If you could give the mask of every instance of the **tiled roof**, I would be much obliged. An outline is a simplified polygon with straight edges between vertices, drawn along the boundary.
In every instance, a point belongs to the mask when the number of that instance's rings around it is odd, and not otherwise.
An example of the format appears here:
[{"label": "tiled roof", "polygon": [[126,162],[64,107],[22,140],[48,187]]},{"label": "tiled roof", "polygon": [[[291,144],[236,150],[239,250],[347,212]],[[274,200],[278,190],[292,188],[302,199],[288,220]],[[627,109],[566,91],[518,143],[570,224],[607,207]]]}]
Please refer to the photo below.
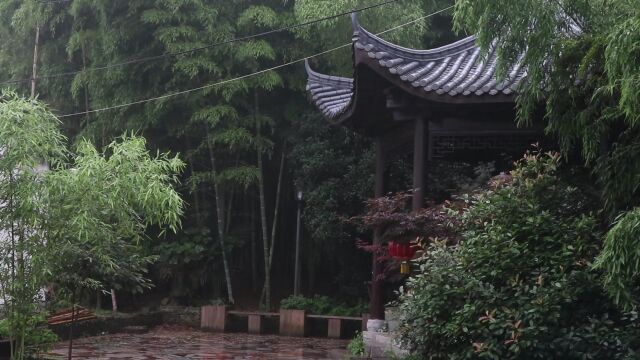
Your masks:
[{"label": "tiled roof", "polygon": [[354,14],[353,18],[354,34],[353,38],[355,51],[365,52],[367,56],[400,80],[409,84],[427,94],[432,94],[454,96],[511,95],[515,92],[519,84],[526,75],[526,71],[519,63],[508,70],[507,77],[499,82],[496,72],[497,64],[497,52],[495,47],[491,48],[487,55],[483,56],[474,36],[467,37],[454,43],[437,48],[426,50],[417,50],[405,48],[386,41],[362,28]]},{"label": "tiled roof", "polygon": [[[513,97],[519,85],[526,76],[526,71],[519,63],[510,68],[505,79],[498,80],[497,72],[497,52],[494,46],[483,56],[474,36],[468,37],[451,44],[428,50],[414,50],[393,44],[362,28],[354,13],[353,18],[353,42],[354,52],[359,52],[370,60],[366,63],[375,71],[384,74],[386,78],[397,84],[403,84],[413,89],[412,93],[434,101],[450,101],[456,98],[472,100],[477,97],[489,97],[500,94],[502,99]],[[308,83],[307,88],[314,102],[326,117],[332,119],[337,118],[350,106],[353,99],[354,88],[354,79],[324,75],[313,71],[307,62]]]},{"label": "tiled roof", "polygon": [[315,72],[310,67],[307,60],[305,64],[308,76],[307,90],[310,94],[312,100],[324,115],[328,118],[332,119],[343,113],[352,100],[353,92],[353,79],[326,75]]}]

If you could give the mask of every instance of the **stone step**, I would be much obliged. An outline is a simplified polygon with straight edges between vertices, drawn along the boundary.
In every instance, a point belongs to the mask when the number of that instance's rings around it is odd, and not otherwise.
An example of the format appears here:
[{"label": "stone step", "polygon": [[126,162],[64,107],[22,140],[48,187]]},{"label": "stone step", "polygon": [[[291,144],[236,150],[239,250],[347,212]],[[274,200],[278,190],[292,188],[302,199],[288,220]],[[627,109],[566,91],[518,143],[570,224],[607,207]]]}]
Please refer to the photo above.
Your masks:
[{"label": "stone step", "polygon": [[386,359],[388,354],[392,354],[400,358],[409,355],[409,352],[397,346],[394,342],[394,334],[392,333],[372,332],[368,331],[363,333],[363,338],[365,345],[366,352],[370,354],[372,359]]}]

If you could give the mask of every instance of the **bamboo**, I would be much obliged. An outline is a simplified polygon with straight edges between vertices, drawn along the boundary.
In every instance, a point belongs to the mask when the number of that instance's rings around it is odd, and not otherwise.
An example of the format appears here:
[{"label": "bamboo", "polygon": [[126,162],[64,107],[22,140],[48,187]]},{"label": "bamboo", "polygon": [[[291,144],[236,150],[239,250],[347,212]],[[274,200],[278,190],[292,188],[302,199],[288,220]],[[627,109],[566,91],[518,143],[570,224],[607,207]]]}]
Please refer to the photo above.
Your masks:
[{"label": "bamboo", "polygon": [[[286,150],[286,141],[283,145],[278,178],[277,186],[275,203],[274,208],[274,214],[271,232],[271,242],[269,251],[268,268],[268,272],[270,273],[272,268],[272,264],[274,252],[277,229],[278,218],[280,205],[281,191],[285,160]],[[266,297],[267,293],[266,289],[267,283],[265,282],[264,286],[262,291],[261,298]],[[268,283],[269,287],[272,284]]]},{"label": "bamboo", "polygon": [[[199,191],[200,184],[199,183],[194,186],[193,192],[193,199],[195,208],[196,216],[196,223],[199,228],[202,224],[200,200],[198,195]],[[192,177],[195,173],[195,168],[193,160],[193,155],[187,157],[187,159]],[[189,149],[192,149],[191,142],[189,136],[186,136],[186,144]]]},{"label": "bamboo", "polygon": [[75,311],[76,293],[76,289],[73,290],[72,301],[72,311],[71,320],[69,328],[69,335],[68,356],[68,360],[72,360],[73,337],[73,333],[74,317]]},{"label": "bamboo", "polygon": [[31,88],[31,97],[35,99],[35,94],[36,88],[38,53],[39,47],[40,31],[40,27],[36,26],[35,44],[34,48],[33,65],[32,69]]},{"label": "bamboo", "polygon": [[116,293],[115,289],[112,288],[111,291],[112,309],[112,310],[114,313],[118,311],[118,309]]},{"label": "bamboo", "polygon": [[257,260],[256,237],[256,223],[255,204],[251,203],[251,266],[252,288],[255,293],[257,290],[257,280],[258,276],[257,271]]},{"label": "bamboo", "polygon": [[[83,87],[85,107],[85,126],[89,126],[89,109],[90,111],[89,103],[89,99],[87,79],[83,78],[84,82]],[[83,67],[83,71],[86,71],[86,53],[85,48],[84,37],[81,42],[82,63]],[[84,75],[86,78],[87,74],[86,73],[82,75]]]},{"label": "bamboo", "polygon": [[[262,150],[259,145],[256,149],[257,155],[257,160],[259,171],[258,176],[259,196],[260,204],[261,226],[262,229],[264,266],[265,275],[264,287],[265,309],[270,310],[271,306],[270,302],[271,288],[270,289],[271,280],[269,270],[269,236],[267,228],[267,221],[265,197],[265,193],[264,178],[263,174],[264,168],[262,156]],[[261,125],[257,115],[258,115],[258,96],[257,92],[254,92],[254,116],[256,123],[256,133],[259,142],[261,135]]]},{"label": "bamboo", "polygon": [[213,149],[209,137],[209,130],[207,127],[207,139],[208,149],[212,174],[213,172],[213,183],[215,196],[217,219],[217,225],[219,241],[221,248],[225,277],[227,288],[228,300],[231,305],[235,302],[233,295],[233,292],[229,267],[227,260],[224,239],[224,207],[222,203],[221,195],[218,183],[216,177],[217,173],[215,157],[213,151]]}]

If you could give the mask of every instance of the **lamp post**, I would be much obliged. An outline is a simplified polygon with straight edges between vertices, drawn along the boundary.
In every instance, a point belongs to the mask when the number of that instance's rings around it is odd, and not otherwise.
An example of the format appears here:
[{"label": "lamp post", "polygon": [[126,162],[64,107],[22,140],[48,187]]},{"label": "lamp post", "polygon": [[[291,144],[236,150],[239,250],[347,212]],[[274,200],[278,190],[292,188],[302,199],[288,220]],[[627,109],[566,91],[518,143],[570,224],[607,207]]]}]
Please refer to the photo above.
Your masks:
[{"label": "lamp post", "polygon": [[301,235],[302,230],[301,221],[301,216],[303,201],[303,192],[299,189],[296,194],[297,206],[297,222],[296,235],[295,258],[294,281],[294,295],[300,295],[300,280],[301,276],[300,271],[300,265]]}]

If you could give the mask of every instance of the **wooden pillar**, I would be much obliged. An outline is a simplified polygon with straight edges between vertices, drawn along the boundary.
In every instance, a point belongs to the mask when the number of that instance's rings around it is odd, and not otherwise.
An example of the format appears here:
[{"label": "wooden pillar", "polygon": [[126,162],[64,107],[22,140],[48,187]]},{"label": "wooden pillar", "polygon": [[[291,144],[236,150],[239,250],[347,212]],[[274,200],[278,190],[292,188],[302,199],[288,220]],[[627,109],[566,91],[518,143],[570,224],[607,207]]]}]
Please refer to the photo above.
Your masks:
[{"label": "wooden pillar", "polygon": [[341,334],[342,320],[340,319],[335,318],[331,318],[329,319],[328,320],[328,338],[340,339],[341,338]]},{"label": "wooden pillar", "polygon": [[225,306],[203,306],[201,309],[201,328],[220,332],[224,332],[227,326],[227,322],[228,308]]},{"label": "wooden pillar", "polygon": [[426,184],[425,177],[425,171],[426,133],[425,121],[424,117],[420,117],[415,120],[414,135],[414,147],[413,170],[413,190],[412,209],[415,210],[423,208],[425,201],[425,188]]},{"label": "wooden pillar", "polygon": [[370,314],[364,313],[360,316],[362,316],[361,331],[367,331],[367,327],[368,321],[370,317]]},{"label": "wooden pillar", "polygon": [[376,162],[375,177],[375,192],[374,196],[377,198],[385,196],[385,164],[386,162],[384,149],[383,142],[381,138],[376,138],[375,141]]},{"label": "wooden pillar", "polygon": [[[383,281],[379,279],[379,278],[383,271],[382,266],[378,261],[376,253],[373,256],[371,289],[370,310],[370,319],[377,320],[384,320]],[[384,191],[385,157],[383,144],[381,138],[376,138],[375,141],[376,161],[375,180],[375,197],[378,198],[384,196]],[[382,235],[380,230],[376,229],[374,233],[373,245],[382,245]]]},{"label": "wooden pillar", "polygon": [[306,334],[307,325],[306,327],[306,312],[303,310],[290,310],[280,309],[280,323],[279,334],[283,336],[304,337]]},{"label": "wooden pillar", "polygon": [[248,333],[253,334],[262,334],[263,332],[263,327],[262,316],[258,314],[249,314],[248,317]]}]

